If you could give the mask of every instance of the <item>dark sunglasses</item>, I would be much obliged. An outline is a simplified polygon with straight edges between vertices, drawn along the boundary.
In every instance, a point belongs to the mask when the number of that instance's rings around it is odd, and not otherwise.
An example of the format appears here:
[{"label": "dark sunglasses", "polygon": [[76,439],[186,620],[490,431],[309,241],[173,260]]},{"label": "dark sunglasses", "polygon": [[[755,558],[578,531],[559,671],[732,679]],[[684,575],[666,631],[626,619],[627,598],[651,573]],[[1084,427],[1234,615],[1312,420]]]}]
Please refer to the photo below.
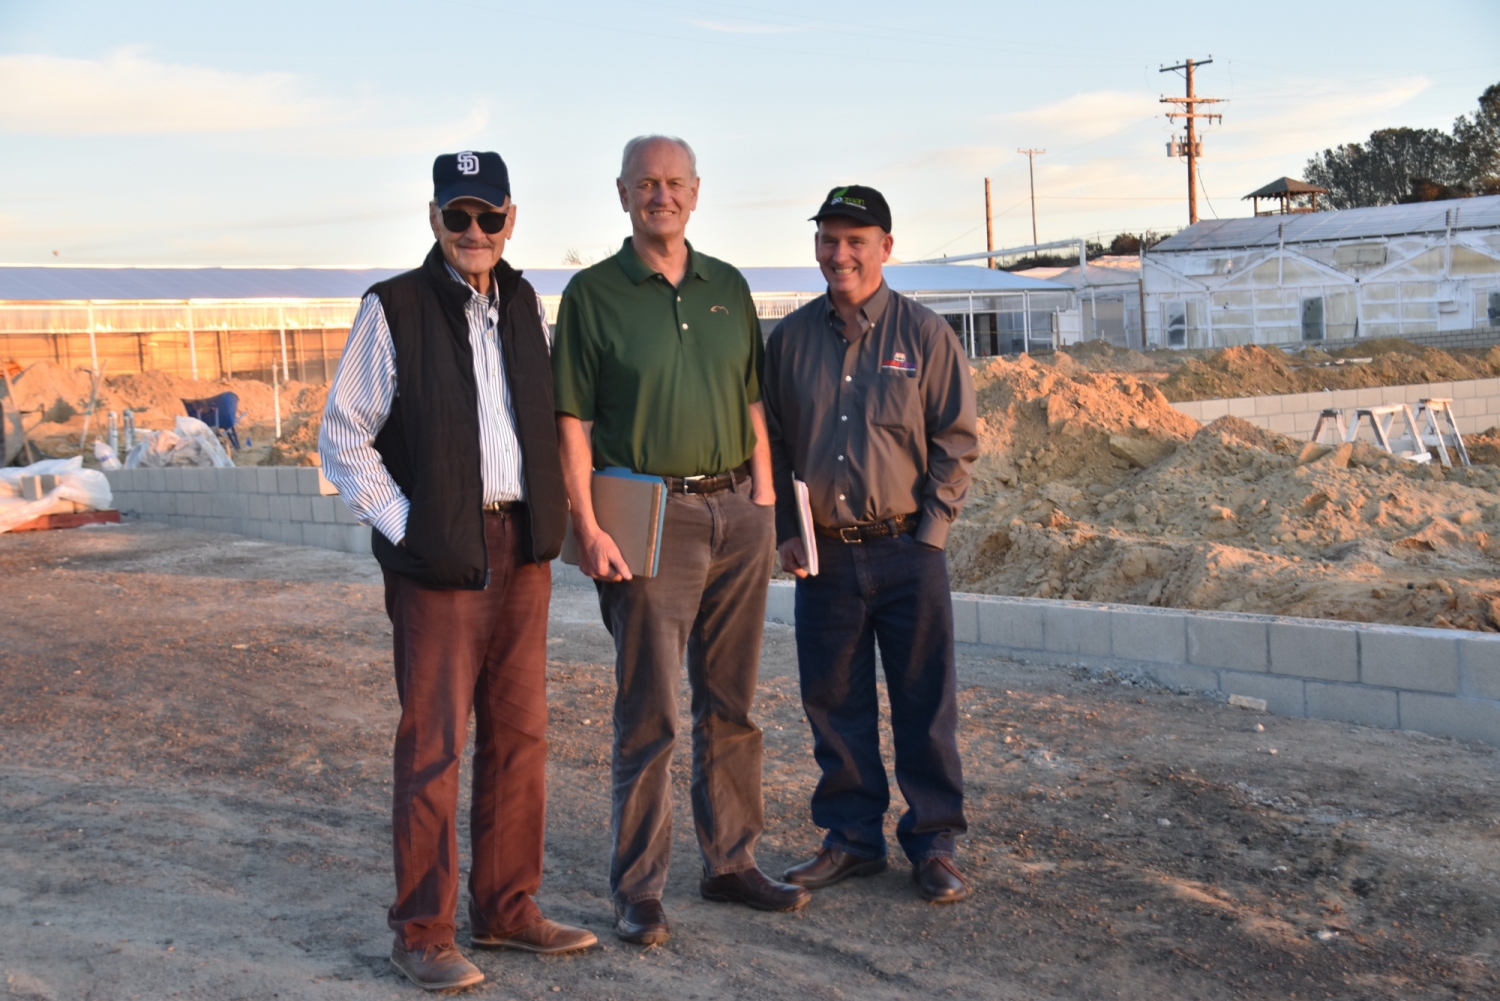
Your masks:
[{"label": "dark sunglasses", "polygon": [[492,235],[500,232],[506,226],[507,212],[486,211],[475,214],[462,209],[442,209],[441,214],[444,227],[451,232],[457,234],[466,232],[469,228],[472,220],[477,220],[479,227],[484,233]]}]

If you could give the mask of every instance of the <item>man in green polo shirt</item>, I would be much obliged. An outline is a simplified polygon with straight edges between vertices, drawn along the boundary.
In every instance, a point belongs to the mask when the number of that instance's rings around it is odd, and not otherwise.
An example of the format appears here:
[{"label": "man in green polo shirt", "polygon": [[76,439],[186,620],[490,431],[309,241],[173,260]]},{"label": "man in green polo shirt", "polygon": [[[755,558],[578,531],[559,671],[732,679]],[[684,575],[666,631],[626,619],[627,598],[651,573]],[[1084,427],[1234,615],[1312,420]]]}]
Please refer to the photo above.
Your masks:
[{"label": "man in green polo shirt", "polygon": [[[620,938],[647,945],[665,941],[670,933],[661,903],[671,850],[670,761],[676,737],[677,687],[685,653],[692,696],[692,807],[704,870],[700,890],[704,898],[773,911],[797,910],[811,897],[805,888],[770,880],[755,865],[753,849],[762,829],[762,734],[749,717],[758,671],[765,603],[774,545],[774,488],[759,383],[764,346],[747,284],[736,268],[693,250],[684,233],[700,189],[692,150],[679,139],[650,135],[627,143],[617,187],[634,232],[616,256],[576,274],[563,294],[553,354],[556,407],[564,473],[582,570],[596,580],[602,615],[617,648],[614,719],[610,886]],[[663,477],[669,491],[657,575],[634,579],[613,540],[599,528],[591,505],[591,471],[613,465]]]}]

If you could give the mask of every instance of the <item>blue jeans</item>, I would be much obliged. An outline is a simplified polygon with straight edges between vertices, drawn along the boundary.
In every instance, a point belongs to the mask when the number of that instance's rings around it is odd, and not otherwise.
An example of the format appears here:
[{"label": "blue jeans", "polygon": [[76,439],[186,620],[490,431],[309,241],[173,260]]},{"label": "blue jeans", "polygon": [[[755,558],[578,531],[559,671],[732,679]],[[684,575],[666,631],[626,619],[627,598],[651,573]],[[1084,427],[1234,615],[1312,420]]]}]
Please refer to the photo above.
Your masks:
[{"label": "blue jeans", "polygon": [[954,836],[965,832],[962,770],[956,738],[957,712],[952,608],[945,553],[904,536],[853,543],[818,537],[820,575],[797,580],[795,619],[802,697],[822,775],[812,797],[812,820],[826,831],[825,846],[870,859],[886,855],[883,820],[891,798],[879,744],[875,650],[878,642],[891,706],[896,780],[908,806],[897,826],[897,839],[912,862],[955,854]]}]

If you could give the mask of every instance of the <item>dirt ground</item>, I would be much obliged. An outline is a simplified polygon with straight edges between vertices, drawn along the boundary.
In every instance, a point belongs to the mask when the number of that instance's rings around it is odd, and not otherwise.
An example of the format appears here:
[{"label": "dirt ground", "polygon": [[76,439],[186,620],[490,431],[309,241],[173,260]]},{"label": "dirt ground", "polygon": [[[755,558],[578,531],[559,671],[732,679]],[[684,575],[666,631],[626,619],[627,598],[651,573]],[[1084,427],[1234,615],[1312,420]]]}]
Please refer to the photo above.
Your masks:
[{"label": "dirt ground", "polygon": [[[666,900],[674,938],[646,951],[612,937],[605,870],[611,649],[586,581],[560,566],[550,625],[551,736],[548,873],[539,901],[550,916],[596,929],[602,947],[570,958],[475,952],[489,979],[470,994],[504,999],[917,998],[1047,999],[1232,998],[1448,999],[1500,997],[1500,809],[1496,748],[1424,736],[1248,713],[1202,697],[992,659],[975,647],[960,652],[961,729],[971,826],[960,853],[976,894],[962,905],[930,906],[914,896],[906,866],[823,891],[798,915],[768,915],[699,900],[684,773],[678,770],[677,849]],[[369,558],[144,524],[0,537],[0,869],[0,990],[17,999],[336,999],[419,997],[387,967],[389,749],[396,709],[378,577]],[[757,716],[766,733],[764,868],[776,873],[817,846],[805,805],[816,776],[797,696],[791,629],[768,625]]]}]

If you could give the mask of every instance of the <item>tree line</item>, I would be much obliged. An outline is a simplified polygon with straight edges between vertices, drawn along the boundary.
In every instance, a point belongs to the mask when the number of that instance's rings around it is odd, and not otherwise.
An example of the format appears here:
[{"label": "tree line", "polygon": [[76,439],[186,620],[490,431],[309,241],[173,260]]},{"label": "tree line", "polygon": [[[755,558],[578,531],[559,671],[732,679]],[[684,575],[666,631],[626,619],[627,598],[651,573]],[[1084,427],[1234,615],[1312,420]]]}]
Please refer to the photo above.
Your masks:
[{"label": "tree line", "polygon": [[1320,201],[1320,207],[1339,209],[1419,202],[1500,193],[1500,84],[1493,84],[1481,94],[1475,115],[1458,117],[1451,132],[1435,129],[1391,128],[1374,131],[1367,140],[1326,149],[1309,160],[1303,174],[1304,180],[1328,190],[1328,195]]}]

